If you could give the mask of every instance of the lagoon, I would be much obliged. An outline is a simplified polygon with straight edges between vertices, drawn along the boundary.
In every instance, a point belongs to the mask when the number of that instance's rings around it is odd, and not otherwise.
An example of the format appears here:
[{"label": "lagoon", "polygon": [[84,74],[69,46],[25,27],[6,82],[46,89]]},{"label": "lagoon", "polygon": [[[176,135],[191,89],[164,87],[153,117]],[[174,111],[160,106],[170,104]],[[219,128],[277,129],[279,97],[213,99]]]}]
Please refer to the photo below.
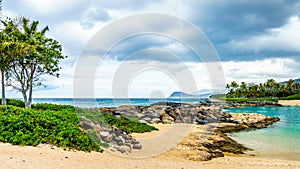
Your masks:
[{"label": "lagoon", "polygon": [[279,117],[280,121],[271,126],[267,128],[257,130],[245,131],[234,133],[229,134],[229,136],[238,142],[249,148],[253,149],[253,151],[248,151],[247,154],[253,154],[257,156],[264,157],[276,158],[294,160],[300,160],[300,107],[294,106],[288,106],[284,107],[248,107],[229,109],[223,110],[229,113],[237,113],[241,112],[246,113],[257,113],[267,115],[273,117]]},{"label": "lagoon", "polygon": [[[279,117],[280,121],[271,126],[267,128],[255,130],[238,132],[227,134],[232,138],[238,142],[249,148],[253,149],[253,151],[248,151],[247,154],[253,154],[260,157],[265,157],[285,159],[296,160],[300,160],[300,107],[294,106],[289,106],[285,107],[248,107],[227,109],[222,110],[231,113],[257,113],[267,115],[273,117]],[[147,98],[114,99],[110,98],[84,99],[77,99],[76,102],[78,103],[74,103],[72,98],[36,98],[32,101],[35,103],[50,103],[59,104],[78,105],[81,107],[115,107],[121,105],[127,104],[145,106],[161,101],[179,102],[188,103],[195,103],[201,101],[208,99],[198,99],[194,98],[190,99],[162,98],[155,98],[151,99]]]}]

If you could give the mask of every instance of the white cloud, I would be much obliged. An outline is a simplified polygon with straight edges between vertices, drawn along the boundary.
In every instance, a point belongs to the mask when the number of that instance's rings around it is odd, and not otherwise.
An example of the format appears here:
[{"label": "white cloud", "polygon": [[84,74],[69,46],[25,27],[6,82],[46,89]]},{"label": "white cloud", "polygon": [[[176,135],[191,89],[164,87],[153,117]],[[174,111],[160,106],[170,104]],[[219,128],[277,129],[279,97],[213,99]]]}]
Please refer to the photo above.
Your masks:
[{"label": "white cloud", "polygon": [[299,72],[300,63],[297,63],[295,60],[287,58],[271,58],[269,59],[260,60],[252,61],[244,61],[234,62],[232,61],[228,62],[224,62],[222,63],[224,70],[226,79],[226,83],[228,83],[234,80],[238,82],[252,82],[259,83],[264,82],[268,79],[272,78],[278,81],[278,82],[288,80],[286,79],[295,78],[299,78],[299,75],[295,72]]},{"label": "white cloud", "polygon": [[[74,63],[84,46],[95,33],[113,20],[138,13],[153,12],[163,13],[180,17],[190,21],[196,18],[206,18],[207,13],[205,4],[214,4],[209,1],[193,2],[181,2],[172,0],[162,1],[138,1],[99,1],[67,0],[63,1],[57,0],[25,0],[11,1],[3,1],[3,15],[12,17],[18,15],[30,16],[33,19],[39,20],[41,25],[49,25],[50,29],[49,35],[63,44],[64,51],[70,58],[62,62],[62,75],[59,79],[53,78],[49,78],[46,83],[51,90],[39,90],[34,93],[34,97],[73,97],[73,79],[75,67]],[[131,70],[132,64],[138,64],[149,69],[138,72],[130,78],[130,86],[125,86],[128,90],[130,97],[148,97],[159,90],[166,97],[174,91],[181,90],[178,81],[187,81],[192,78],[196,83],[196,87],[185,88],[184,92],[194,92],[198,89],[211,88],[211,79],[206,70],[201,63],[193,62],[168,62],[167,58],[164,62],[152,61],[158,58],[146,61],[139,60],[135,63],[124,65],[127,71]],[[282,81],[291,78],[299,78],[295,72],[299,72],[300,66],[296,61],[290,58],[277,58],[263,59],[255,61],[234,61],[222,63],[227,83],[233,80],[251,82],[263,82],[268,78],[274,78],[278,81]],[[258,52],[263,51],[293,51],[300,52],[300,21],[299,16],[293,16],[286,25],[280,27],[275,29],[271,29],[265,34],[256,35],[246,39],[236,39],[228,45],[229,49],[239,50],[254,51]],[[111,97],[113,81],[118,79],[114,79],[117,71],[123,62],[112,60],[106,60],[99,68],[95,81],[94,89],[96,97]],[[170,33],[179,34],[189,40],[193,41],[194,35],[187,27],[183,32],[164,26],[169,23],[165,21],[158,24],[154,21],[143,25],[136,21],[122,25],[121,30],[130,32],[135,29],[152,28],[166,34]],[[160,47],[183,57],[189,57],[187,47],[177,42],[152,37],[147,40],[150,41],[160,42],[156,47]],[[134,49],[140,47],[137,41],[137,44],[120,44],[121,55],[128,49]],[[171,70],[169,74],[161,69],[154,69],[159,66],[161,68]],[[91,63],[85,65],[85,71],[89,71]],[[220,17],[216,20],[208,23],[218,24]],[[149,47],[148,43],[138,50]],[[87,79],[93,75],[88,75],[85,77],[79,77]],[[198,23],[197,27],[201,27],[204,23]],[[222,32],[213,32],[217,35],[222,34]],[[209,66],[214,66],[215,63],[210,63]],[[215,14],[219,11],[213,11]]]},{"label": "white cloud", "polygon": [[235,40],[231,41],[228,45],[232,47],[236,50],[246,50],[258,52],[267,50],[268,51],[293,51],[300,52],[300,20],[298,16],[294,16],[289,19],[289,22],[285,25],[279,28],[271,29],[269,30],[268,34],[259,35],[257,36],[253,36],[248,39],[244,40]]}]

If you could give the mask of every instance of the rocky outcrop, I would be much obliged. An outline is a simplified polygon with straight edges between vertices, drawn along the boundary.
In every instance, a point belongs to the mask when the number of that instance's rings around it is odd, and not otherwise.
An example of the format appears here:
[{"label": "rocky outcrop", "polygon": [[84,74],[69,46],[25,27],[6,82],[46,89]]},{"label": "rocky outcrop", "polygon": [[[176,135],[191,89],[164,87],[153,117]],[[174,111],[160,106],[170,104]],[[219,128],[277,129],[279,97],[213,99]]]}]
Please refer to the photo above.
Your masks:
[{"label": "rocky outcrop", "polygon": [[263,106],[261,107],[270,106],[277,106],[282,107],[282,105],[276,102],[268,101],[247,101],[243,102],[227,102],[224,106],[224,108],[234,108],[246,106]]},{"label": "rocky outcrop", "polygon": [[141,149],[142,145],[135,139],[131,136],[117,128],[110,126],[105,126],[101,125],[98,123],[86,121],[81,121],[80,124],[85,131],[94,141],[105,147],[107,143],[108,149],[114,152],[119,152],[123,154],[126,154],[131,153],[132,149]]},{"label": "rocky outcrop", "polygon": [[[109,113],[117,116],[127,116],[136,118],[141,122],[153,124],[158,123],[168,124],[173,123],[181,123],[196,124],[200,126],[209,126],[209,132],[203,133],[199,133],[207,139],[201,139],[197,136],[198,142],[194,144],[189,143],[189,141],[183,142],[181,146],[195,150],[199,154],[203,154],[201,158],[193,155],[189,155],[189,159],[208,160],[212,158],[224,156],[224,152],[240,154],[249,149],[236,142],[227,136],[226,133],[239,131],[263,128],[268,126],[279,120],[278,118],[271,117],[259,114],[245,114],[241,113],[237,114],[229,114],[225,112],[222,112],[221,108],[233,106],[223,102],[215,102],[207,101],[193,104],[162,102],[156,103],[149,106],[134,106],[128,105],[117,107],[110,107],[100,108],[101,112]],[[142,149],[142,145],[136,140],[129,135],[116,128],[110,127],[103,127],[96,123],[86,122],[81,122],[81,124],[86,131],[94,130],[93,136],[102,142],[108,143],[111,150],[120,152],[126,154],[130,153],[132,149]]]},{"label": "rocky outcrop", "polygon": [[167,153],[171,154],[175,152],[175,153],[187,159],[195,161],[205,161],[213,159],[211,158],[223,157],[225,153],[240,154],[244,154],[245,151],[250,150],[246,147],[238,143],[234,140],[227,136],[226,133],[230,132],[234,132],[244,130],[248,130],[267,127],[268,126],[279,120],[279,118],[273,118],[266,116],[258,114],[232,114],[227,117],[228,122],[216,123],[211,123],[204,125],[198,125],[174,148]]},{"label": "rocky outcrop", "polygon": [[204,103],[191,104],[164,102],[161,102],[150,105],[152,106],[122,106],[115,108],[100,108],[100,111],[113,114],[118,116],[123,115],[131,117],[134,117],[138,119],[142,122],[151,123],[149,124],[162,123],[166,124],[175,123],[179,123],[200,124],[204,124],[216,122],[225,122],[227,114],[222,112],[219,106],[215,105],[211,103],[203,102]]}]

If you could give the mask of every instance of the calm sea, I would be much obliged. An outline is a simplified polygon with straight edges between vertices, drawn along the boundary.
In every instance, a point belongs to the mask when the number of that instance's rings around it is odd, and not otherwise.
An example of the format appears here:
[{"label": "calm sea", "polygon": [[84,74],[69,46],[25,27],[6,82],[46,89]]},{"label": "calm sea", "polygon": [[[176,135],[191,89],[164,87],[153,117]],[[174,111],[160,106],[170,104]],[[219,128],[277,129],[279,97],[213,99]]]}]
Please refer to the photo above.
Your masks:
[{"label": "calm sea", "polygon": [[163,101],[173,102],[182,103],[196,103],[200,101],[207,100],[206,98],[149,98],[128,98],[130,99],[124,98],[116,98],[118,99],[106,98],[87,99],[83,99],[63,98],[34,98],[32,103],[44,103],[63,104],[70,105],[87,108],[96,107],[116,107],[122,105],[132,105],[147,106],[151,104]]},{"label": "calm sea", "polygon": [[249,107],[230,109],[226,109],[227,112],[232,113],[244,112],[247,113],[258,113],[266,115],[273,117],[279,117],[280,121],[271,126],[267,128],[263,129],[248,131],[244,131],[236,133],[231,133],[230,137],[247,147],[253,149],[253,151],[246,152],[249,154],[255,154],[256,156],[287,159],[294,160],[300,160],[300,107],[290,106],[292,107]]}]

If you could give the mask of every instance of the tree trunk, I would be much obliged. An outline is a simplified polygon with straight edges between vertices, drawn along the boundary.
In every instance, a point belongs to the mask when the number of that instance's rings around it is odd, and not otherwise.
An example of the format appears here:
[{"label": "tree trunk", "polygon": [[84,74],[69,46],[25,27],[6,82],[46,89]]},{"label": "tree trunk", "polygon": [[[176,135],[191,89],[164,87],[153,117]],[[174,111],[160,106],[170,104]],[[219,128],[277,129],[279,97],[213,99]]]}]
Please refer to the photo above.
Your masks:
[{"label": "tree trunk", "polygon": [[25,104],[25,108],[30,108],[30,106],[28,102],[26,91],[21,91],[23,96],[23,99]]},{"label": "tree trunk", "polygon": [[1,71],[2,85],[2,105],[5,105],[6,104],[5,89],[5,82],[4,71]]},{"label": "tree trunk", "polygon": [[30,84],[29,93],[28,100],[26,108],[31,108],[32,100],[32,87],[33,89],[32,83]]}]

